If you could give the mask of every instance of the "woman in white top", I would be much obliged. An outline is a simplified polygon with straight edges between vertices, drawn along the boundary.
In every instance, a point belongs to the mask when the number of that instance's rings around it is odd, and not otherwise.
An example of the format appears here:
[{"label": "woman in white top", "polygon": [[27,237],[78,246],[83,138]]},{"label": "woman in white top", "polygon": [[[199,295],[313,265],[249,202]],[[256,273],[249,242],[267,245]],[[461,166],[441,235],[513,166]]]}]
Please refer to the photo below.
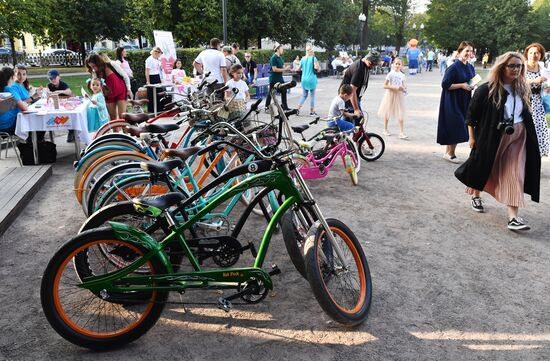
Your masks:
[{"label": "woman in white top", "polygon": [[174,63],[173,69],[171,73],[171,78],[172,82],[174,85],[178,85],[183,84],[183,81],[186,76],[186,73],[183,67],[183,65],[181,59],[176,59]]},{"label": "woman in white top", "polygon": [[[154,47],[150,53],[151,55],[146,59],[145,63],[145,67],[146,85],[152,85],[161,83],[162,64],[159,59],[163,51],[158,47]],[[159,89],[152,87],[147,87],[148,109],[150,113],[154,108],[153,102],[153,91],[157,91]],[[157,95],[157,110],[161,109],[160,105],[159,98]]]},{"label": "woman in white top", "polygon": [[126,49],[122,47],[118,47],[116,50],[116,61],[114,61],[120,65],[120,66],[126,73],[130,79],[130,83],[131,89],[134,97],[138,89],[137,82],[134,78],[133,76],[133,72],[126,57],[127,57],[127,53]]}]

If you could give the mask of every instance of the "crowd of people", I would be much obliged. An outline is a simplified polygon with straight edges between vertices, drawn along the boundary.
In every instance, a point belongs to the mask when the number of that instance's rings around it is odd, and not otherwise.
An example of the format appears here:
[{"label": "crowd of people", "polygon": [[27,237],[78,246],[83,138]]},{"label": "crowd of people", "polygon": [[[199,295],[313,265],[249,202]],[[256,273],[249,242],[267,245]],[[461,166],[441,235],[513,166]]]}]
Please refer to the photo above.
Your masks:
[{"label": "crowd of people", "polygon": [[[548,156],[550,149],[550,140],[546,117],[550,110],[550,92],[548,55],[541,43],[528,44],[523,53],[509,52],[497,57],[491,67],[487,82],[479,86],[476,80],[474,44],[464,40],[451,54],[429,48],[425,53],[417,47],[418,41],[412,39],[406,52],[408,75],[415,76],[423,68],[430,73],[436,63],[442,76],[436,142],[445,146],[444,160],[461,165],[454,174],[466,187],[466,193],[471,196],[471,208],[477,212],[484,212],[482,192],[488,193],[508,208],[508,228],[512,230],[525,230],[530,228],[518,214],[519,208],[524,207],[523,193],[531,195],[532,201],[539,201],[541,157]],[[328,111],[333,124],[348,132],[355,126],[354,121],[362,115],[361,102],[367,88],[372,70],[382,63],[391,67],[384,81],[384,93],[377,114],[383,121],[383,135],[390,136],[389,121],[394,118],[399,124],[399,139],[409,139],[404,130],[406,86],[405,61],[394,53],[389,53],[384,57],[375,51],[353,60],[345,54],[329,61],[333,68],[344,67],[341,83]],[[118,118],[126,111],[128,99],[132,99],[138,87],[123,47],[116,50],[116,61],[94,54],[86,59],[85,64],[90,74],[87,84],[90,91],[89,128],[93,131],[109,120]],[[208,81],[216,81],[209,91],[228,85],[239,90],[227,112],[230,117],[242,115],[250,98],[248,88],[258,80],[258,66],[247,51],[242,61],[235,54],[240,50],[237,43],[221,48],[220,39],[212,38],[209,47],[201,52],[193,61],[193,75],[208,74]],[[285,65],[283,46],[277,45],[269,61],[269,91],[264,108],[269,111],[272,89],[276,83],[284,82],[283,74],[292,71],[300,75],[302,93],[297,106],[298,115],[302,112],[302,107],[309,97],[309,115],[317,116],[315,98],[320,64],[312,47],[307,46],[303,57],[296,57],[291,65]],[[45,89],[31,89],[25,66],[18,66],[14,69],[4,67],[0,72],[0,91],[9,92],[14,96],[16,107],[0,115],[0,132],[14,133],[17,113],[26,110],[31,103],[41,97]],[[146,85],[159,84],[164,77],[160,57],[162,50],[155,46],[145,62]],[[62,79],[58,70],[50,70],[47,75],[49,81],[48,92],[70,97],[74,93]],[[175,60],[170,78],[173,84],[181,84],[187,75],[179,58]],[[471,149],[469,157],[464,161],[456,155],[457,144],[468,142]],[[282,109],[288,110],[287,92],[280,92]],[[486,51],[481,58],[483,69],[489,65],[490,54]],[[228,91],[218,96],[226,99],[233,98],[233,92]],[[149,103],[153,103],[153,87],[148,88]],[[74,135],[69,134],[69,141],[74,140]]]}]

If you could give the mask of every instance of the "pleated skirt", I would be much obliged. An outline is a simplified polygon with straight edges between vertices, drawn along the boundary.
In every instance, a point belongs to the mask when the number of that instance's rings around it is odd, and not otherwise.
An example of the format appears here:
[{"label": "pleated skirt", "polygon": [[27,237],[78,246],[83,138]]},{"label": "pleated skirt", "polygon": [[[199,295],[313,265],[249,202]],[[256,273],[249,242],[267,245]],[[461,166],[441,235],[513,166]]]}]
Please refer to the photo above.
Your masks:
[{"label": "pleated skirt", "polygon": [[[510,135],[503,134],[496,155],[491,173],[483,191],[489,193],[499,202],[507,206],[524,207],[524,188],[526,153],[526,131],[523,123],[518,123],[514,125],[514,133]],[[465,192],[473,195],[474,189],[467,187]]]},{"label": "pleated skirt", "polygon": [[383,119],[387,118],[400,119],[404,119],[405,115],[405,98],[403,92],[386,89],[384,95],[378,110],[378,116]]}]

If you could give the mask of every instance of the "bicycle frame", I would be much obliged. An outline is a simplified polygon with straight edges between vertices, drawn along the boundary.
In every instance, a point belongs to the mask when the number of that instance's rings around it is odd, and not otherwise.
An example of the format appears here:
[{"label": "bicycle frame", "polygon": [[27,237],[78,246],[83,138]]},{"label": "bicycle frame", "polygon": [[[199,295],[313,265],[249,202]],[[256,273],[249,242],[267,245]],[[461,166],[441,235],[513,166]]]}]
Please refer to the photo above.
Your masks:
[{"label": "bicycle frame", "polygon": [[[273,287],[270,275],[260,268],[263,264],[276,225],[287,210],[296,203],[309,202],[323,228],[330,231],[328,223],[322,214],[303,178],[292,163],[289,167],[292,174],[291,178],[287,166],[267,158],[241,133],[242,138],[252,146],[264,160],[256,161],[239,167],[219,177],[183,203],[182,208],[190,204],[214,187],[228,180],[232,177],[247,173],[259,173],[232,187],[220,195],[204,208],[180,226],[176,225],[169,212],[164,212],[168,222],[173,229],[159,244],[144,232],[120,223],[110,222],[116,237],[149,250],[146,254],[129,265],[118,270],[104,275],[85,278],[80,286],[95,293],[116,291],[161,290],[167,291],[209,287],[226,288],[237,288],[252,278],[264,284],[270,291]],[[233,196],[255,187],[265,188],[269,191],[279,190],[286,199],[271,219],[263,235],[258,253],[252,267],[226,269],[210,271],[202,271],[185,240],[183,233],[219,205]],[[163,248],[175,239],[179,241],[187,257],[193,266],[194,272],[175,273]],[[140,276],[127,276],[154,257],[158,257],[168,270],[167,274]],[[288,121],[279,103],[274,95],[274,86],[272,109],[277,108],[280,118],[279,143],[283,130],[289,131]],[[344,269],[347,269],[347,263],[333,233],[329,231],[326,235],[332,246]],[[137,206],[149,214],[158,214],[163,213],[159,208]],[[241,134],[228,123],[224,124],[233,131]],[[271,170],[276,163],[277,169]],[[122,285],[116,283],[120,281]]]},{"label": "bicycle frame", "polygon": [[[168,180],[173,189],[171,191],[178,189],[183,192],[187,189],[192,190],[195,194],[201,191],[201,184],[196,182],[195,178],[187,163],[184,163],[184,168],[176,179],[169,177]],[[188,213],[192,214],[196,213],[217,196],[227,190],[231,185],[236,183],[238,175],[227,181],[221,188],[216,190],[212,189],[205,193],[200,193],[205,196],[197,199],[195,204],[191,205],[184,210]],[[124,179],[115,182],[111,188],[105,192],[98,202],[100,204],[106,199],[113,196],[120,188],[124,183],[142,180],[147,181],[150,179],[149,172],[138,172],[130,175],[122,174],[119,176]],[[237,194],[233,198],[221,213],[211,213],[203,218],[208,219],[221,214],[225,217],[228,217],[241,197],[241,194]],[[149,191],[154,187],[147,186],[140,190],[140,194],[121,194],[128,200],[138,196],[146,196]],[[273,194],[271,192],[268,196],[269,202],[273,210],[277,209],[278,205]],[[232,167],[237,158],[236,152],[222,174],[225,174],[230,167]],[[253,160],[254,156],[250,155],[245,162],[246,165]],[[211,166],[216,164],[212,162]],[[222,152],[226,149],[225,147]]]},{"label": "bicycle frame", "polygon": [[[273,234],[277,224],[283,215],[293,204],[304,201],[303,195],[297,189],[285,166],[275,170],[270,170],[272,163],[268,161],[254,161],[254,166],[248,165],[242,166],[226,174],[210,184],[208,188],[224,182],[229,178],[255,170],[263,173],[250,177],[241,183],[235,185],[212,201],[200,211],[182,225],[177,226],[169,212],[163,213],[173,227],[172,232],[160,242],[156,242],[147,234],[134,228],[115,222],[110,222],[117,238],[145,247],[148,251],[145,255],[123,268],[101,276],[94,276],[84,279],[80,287],[88,289],[93,292],[123,292],[155,290],[172,291],[182,291],[188,288],[214,287],[219,288],[238,288],[240,284],[254,278],[263,283],[267,289],[272,289],[272,282],[268,273],[261,269]],[[230,198],[256,186],[282,192],[285,197],[285,201],[275,213],[264,232],[253,266],[248,267],[203,271],[190,249],[184,237],[184,231],[190,228],[218,206]],[[174,273],[164,249],[169,244],[175,240],[179,241],[195,272]],[[158,257],[165,265],[169,273],[157,275],[137,276],[127,276],[154,257]],[[145,207],[144,211],[149,211],[157,215],[160,210],[153,207]],[[191,203],[201,195],[197,194],[184,202],[182,206]]]},{"label": "bicycle frame", "polygon": [[[345,166],[345,156],[350,155],[355,166],[357,166],[358,161],[355,156],[354,152],[349,150],[345,142],[341,142],[328,149],[328,154],[321,158],[315,158],[314,152],[311,149],[306,156],[306,164],[311,162],[314,166],[301,165],[298,170],[304,179],[317,179],[326,177],[328,171],[332,166],[338,156],[340,156]],[[328,164],[324,163],[329,160]]]}]

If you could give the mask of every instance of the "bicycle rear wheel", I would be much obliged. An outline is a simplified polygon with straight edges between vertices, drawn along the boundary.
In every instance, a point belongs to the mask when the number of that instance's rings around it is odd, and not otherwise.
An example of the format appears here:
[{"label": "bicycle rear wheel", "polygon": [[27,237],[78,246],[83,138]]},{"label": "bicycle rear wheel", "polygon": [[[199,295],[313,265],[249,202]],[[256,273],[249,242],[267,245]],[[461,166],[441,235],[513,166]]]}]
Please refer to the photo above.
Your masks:
[{"label": "bicycle rear wheel", "polygon": [[[119,347],[136,339],[147,332],[156,322],[160,316],[169,292],[153,291],[147,293],[139,292],[139,297],[135,300],[131,297],[135,294],[131,291],[115,294],[102,291],[96,294],[78,286],[82,283],[72,267],[78,257],[82,258],[86,253],[86,261],[95,275],[105,274],[118,269],[104,257],[100,247],[103,246],[113,250],[120,249],[128,250],[138,257],[143,256],[147,251],[140,246],[116,238],[112,230],[104,228],[96,231],[81,233],[59,249],[50,261],[43,276],[41,286],[41,303],[48,322],[63,338],[77,345],[94,349],[101,349]],[[158,258],[154,257],[144,265],[150,274],[160,274],[168,272]],[[120,254],[121,262],[125,256]]]},{"label": "bicycle rear wheel", "polygon": [[342,253],[343,259],[339,258],[333,245],[327,237],[325,229],[318,223],[310,229],[305,245],[305,262],[307,275],[313,292],[323,310],[334,320],[347,326],[355,326],[365,321],[369,311],[372,295],[372,286],[369,268],[366,258],[359,242],[351,230],[341,221],[329,218],[326,221],[335,238],[336,242]]},{"label": "bicycle rear wheel", "polygon": [[[385,143],[382,137],[374,133],[367,133],[369,139],[368,143],[365,138],[366,137],[361,137],[358,142],[358,146],[357,146],[360,156],[367,161],[374,161],[378,159],[383,155],[385,148]],[[369,144],[370,141],[372,148]]]}]

